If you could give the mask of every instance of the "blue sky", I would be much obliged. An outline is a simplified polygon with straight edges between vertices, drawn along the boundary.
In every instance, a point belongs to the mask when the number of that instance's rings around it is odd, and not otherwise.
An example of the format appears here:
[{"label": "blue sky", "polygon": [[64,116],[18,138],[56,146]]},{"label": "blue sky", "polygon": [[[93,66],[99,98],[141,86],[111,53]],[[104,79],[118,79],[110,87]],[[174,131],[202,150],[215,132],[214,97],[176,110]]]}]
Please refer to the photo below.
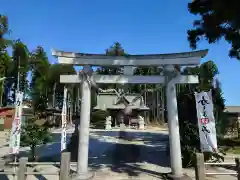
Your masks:
[{"label": "blue sky", "polygon": [[[18,1],[12,0],[2,1],[0,8],[0,13],[8,16],[10,28],[12,31],[11,38],[16,39],[20,39],[32,50],[41,45],[47,52],[51,62],[55,64],[56,60],[51,55],[51,48],[67,51],[85,52],[92,53],[101,53],[116,41],[119,41],[127,52],[131,54],[156,53],[171,53],[191,50],[187,41],[187,30],[192,27],[192,22],[195,17],[188,12],[187,6],[188,0],[127,0],[116,1],[104,0],[41,0],[37,1],[31,0],[24,0]],[[204,41],[199,44],[198,49],[202,49],[209,48],[209,54],[201,61],[212,60],[218,65],[220,73],[219,78],[221,82],[227,105],[240,105],[240,84],[238,80],[240,68],[240,61],[228,58],[228,52],[229,46],[226,42],[222,41],[214,45],[209,45]]]}]

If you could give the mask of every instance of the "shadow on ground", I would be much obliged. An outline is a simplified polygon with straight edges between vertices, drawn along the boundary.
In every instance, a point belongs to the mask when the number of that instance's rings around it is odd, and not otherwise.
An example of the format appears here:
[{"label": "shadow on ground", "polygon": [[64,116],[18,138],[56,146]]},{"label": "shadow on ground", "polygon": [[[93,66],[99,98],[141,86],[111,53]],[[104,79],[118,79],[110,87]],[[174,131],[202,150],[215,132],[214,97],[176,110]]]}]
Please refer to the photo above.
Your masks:
[{"label": "shadow on ground", "polygon": [[[168,141],[168,135],[160,133],[131,131],[94,131],[92,135],[90,140],[89,159],[89,165],[92,170],[97,171],[103,168],[108,168],[112,171],[118,173],[124,173],[129,175],[127,176],[138,176],[142,173],[146,174],[150,174],[155,177],[159,177],[163,178],[163,168],[169,168],[170,164],[169,162],[169,158],[167,155],[166,148]],[[78,138],[75,131],[75,138],[73,134],[71,145],[70,143],[69,150],[72,155],[72,161],[76,161],[77,157],[77,146]]]},{"label": "shadow on ground", "polygon": [[[98,171],[104,168],[108,168],[112,171],[118,173],[124,173],[129,175],[127,176],[135,177],[139,176],[143,173],[151,176],[157,178],[165,179],[168,177],[161,168],[165,168],[169,167],[169,158],[166,152],[166,146],[168,142],[168,135],[162,134],[163,133],[144,132],[112,131],[94,131],[90,137],[89,146],[89,167],[94,171]],[[60,161],[60,134],[56,133],[54,136],[54,142],[51,144],[41,146],[37,148],[38,161],[43,162],[55,161],[56,162]],[[68,148],[71,153],[72,161],[76,161],[77,157],[77,150],[78,138],[75,131],[72,138],[71,137],[72,141],[69,148]],[[22,152],[19,157],[28,156],[29,152]],[[44,177],[37,176],[38,179],[44,179]],[[70,137],[68,135],[68,142],[70,141]]]},{"label": "shadow on ground", "polygon": [[[53,133],[53,140],[51,143],[44,145],[38,146],[36,150],[37,160],[39,162],[59,162],[60,160],[61,152],[61,134],[57,133]],[[7,155],[2,158],[5,160],[6,166],[5,165],[6,170],[11,171],[13,171],[13,166],[8,164],[10,162],[14,162],[14,157],[11,155]],[[26,157],[30,158],[31,157],[29,148],[28,148],[25,150],[20,151],[18,158],[17,156],[17,161],[22,157]],[[48,180],[43,176],[45,175],[35,175],[36,178],[40,180]],[[0,175],[0,180],[9,180],[7,176],[5,175]],[[67,142],[69,142],[71,134],[67,134]],[[31,166],[29,167],[33,167],[35,166]],[[37,170],[32,170],[35,171]]]}]

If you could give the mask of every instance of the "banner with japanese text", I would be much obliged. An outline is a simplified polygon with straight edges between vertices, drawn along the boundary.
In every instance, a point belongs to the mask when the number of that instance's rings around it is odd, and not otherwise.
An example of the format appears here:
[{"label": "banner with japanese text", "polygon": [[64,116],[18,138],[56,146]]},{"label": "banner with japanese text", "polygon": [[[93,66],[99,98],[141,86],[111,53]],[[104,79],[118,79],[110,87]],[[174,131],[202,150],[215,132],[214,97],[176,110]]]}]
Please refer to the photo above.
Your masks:
[{"label": "banner with japanese text", "polygon": [[68,88],[64,87],[64,95],[63,100],[62,115],[61,113],[62,117],[62,122],[61,137],[61,151],[65,150],[66,148],[66,140],[67,136],[66,138],[67,134],[66,130],[67,124],[66,116],[67,114],[67,89]]},{"label": "banner with japanese text", "polygon": [[15,115],[12,123],[12,127],[11,131],[9,147],[10,147],[10,154],[17,154],[19,153],[20,145],[20,141],[21,127],[22,121],[21,123],[22,115],[22,108],[23,96],[23,92],[19,92],[16,94],[15,111]]},{"label": "banner with japanese text", "polygon": [[202,152],[217,152],[217,142],[215,122],[214,113],[214,109],[212,99],[212,94],[211,90],[207,92],[205,92],[195,93],[196,107],[197,111],[198,125],[199,129],[200,143]]}]

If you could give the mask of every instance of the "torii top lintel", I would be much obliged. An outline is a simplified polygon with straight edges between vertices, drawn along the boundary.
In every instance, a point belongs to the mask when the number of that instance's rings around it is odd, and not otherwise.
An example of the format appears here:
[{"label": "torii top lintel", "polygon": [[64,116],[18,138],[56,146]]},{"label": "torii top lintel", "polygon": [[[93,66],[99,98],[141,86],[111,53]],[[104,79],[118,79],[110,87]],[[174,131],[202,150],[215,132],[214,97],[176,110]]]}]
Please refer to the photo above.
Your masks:
[{"label": "torii top lintel", "polygon": [[116,56],[110,56],[103,54],[97,54],[77,53],[60,51],[56,50],[52,50],[52,55],[58,58],[58,62],[61,64],[85,65],[104,66],[149,66],[174,65],[196,65],[200,64],[200,59],[207,55],[208,51],[209,50],[203,50],[187,52],[178,53],[160,54],[150,54],[138,55]]}]

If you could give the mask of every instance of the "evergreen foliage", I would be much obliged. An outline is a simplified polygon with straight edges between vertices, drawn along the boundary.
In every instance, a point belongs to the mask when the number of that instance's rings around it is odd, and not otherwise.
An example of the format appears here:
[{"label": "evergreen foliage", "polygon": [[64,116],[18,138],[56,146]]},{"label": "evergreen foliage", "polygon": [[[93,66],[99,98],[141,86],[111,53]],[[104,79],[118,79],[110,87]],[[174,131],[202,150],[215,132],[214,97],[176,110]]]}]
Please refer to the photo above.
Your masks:
[{"label": "evergreen foliage", "polygon": [[[183,162],[183,166],[186,167],[193,166],[195,163],[195,153],[200,151],[200,143],[198,125],[194,92],[207,91],[211,90],[212,91],[214,107],[214,114],[216,118],[217,127],[217,132],[224,133],[224,128],[225,130],[224,124],[226,121],[226,117],[224,113],[224,108],[225,108],[223,95],[220,86],[215,86],[213,82],[216,82],[215,78],[219,73],[216,65],[213,61],[208,61],[199,66],[192,68],[187,68],[183,70],[183,74],[191,74],[199,76],[200,83],[196,85],[184,85],[181,91],[178,95],[178,106],[179,120],[181,143],[182,156]],[[219,154],[207,154],[206,159],[212,156],[218,160],[222,160],[222,156]]]},{"label": "evergreen foliage", "polygon": [[44,121],[45,123],[44,119],[39,119],[39,117],[35,116],[36,117],[26,119],[26,121],[22,127],[21,134],[21,146],[29,146],[31,149],[31,160],[35,161],[36,159],[36,149],[38,145],[46,144],[47,143],[51,141],[52,137],[47,124],[43,124]]},{"label": "evergreen foliage", "polygon": [[197,15],[198,19],[193,22],[194,28],[188,31],[188,39],[191,47],[195,49],[197,47],[197,43],[202,39],[206,39],[210,44],[218,42],[219,40],[223,38],[232,46],[229,52],[229,55],[238,59],[240,59],[240,35],[239,31],[240,27],[240,17],[239,13],[240,9],[240,1],[236,0],[195,0],[188,4],[189,12],[194,15]]}]

